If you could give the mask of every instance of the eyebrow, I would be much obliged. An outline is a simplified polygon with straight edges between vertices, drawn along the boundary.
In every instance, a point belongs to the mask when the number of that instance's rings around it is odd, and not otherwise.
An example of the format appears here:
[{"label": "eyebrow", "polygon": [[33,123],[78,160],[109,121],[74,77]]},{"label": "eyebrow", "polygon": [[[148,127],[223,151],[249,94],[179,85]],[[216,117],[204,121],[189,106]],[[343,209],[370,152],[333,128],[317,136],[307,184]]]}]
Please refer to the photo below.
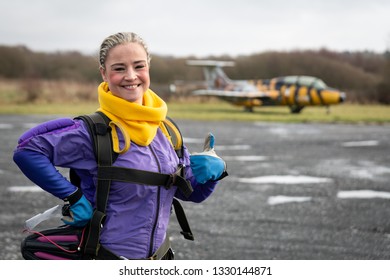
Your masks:
[{"label": "eyebrow", "polygon": [[140,60],[132,62],[135,64],[142,63],[147,63],[147,61],[145,60]]},{"label": "eyebrow", "polygon": [[125,64],[126,63],[117,62],[119,63],[114,63],[110,65],[111,67],[116,66],[124,66]]},{"label": "eyebrow", "polygon": [[[110,67],[117,66],[124,66],[127,64],[123,62],[116,62],[118,63],[114,63],[110,65]],[[136,64],[143,63],[147,64],[147,61],[145,60],[139,60],[132,62],[132,64]]]}]

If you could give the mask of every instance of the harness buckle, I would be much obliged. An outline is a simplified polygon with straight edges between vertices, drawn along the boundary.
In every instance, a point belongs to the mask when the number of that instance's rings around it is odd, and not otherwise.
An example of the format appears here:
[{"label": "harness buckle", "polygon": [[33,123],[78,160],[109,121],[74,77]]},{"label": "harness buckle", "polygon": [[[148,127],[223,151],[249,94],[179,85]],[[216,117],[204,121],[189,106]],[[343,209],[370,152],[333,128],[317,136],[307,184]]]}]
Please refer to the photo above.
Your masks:
[{"label": "harness buckle", "polygon": [[183,164],[179,164],[177,169],[174,174],[169,174],[169,179],[168,177],[167,181],[165,185],[165,188],[168,189],[172,187],[176,183],[176,179],[177,177],[183,175],[181,174],[184,166]]},{"label": "harness buckle", "polygon": [[176,181],[177,174],[176,172],[172,174],[169,174],[169,178],[168,178],[166,183],[164,187],[168,190],[170,188],[174,185]]}]

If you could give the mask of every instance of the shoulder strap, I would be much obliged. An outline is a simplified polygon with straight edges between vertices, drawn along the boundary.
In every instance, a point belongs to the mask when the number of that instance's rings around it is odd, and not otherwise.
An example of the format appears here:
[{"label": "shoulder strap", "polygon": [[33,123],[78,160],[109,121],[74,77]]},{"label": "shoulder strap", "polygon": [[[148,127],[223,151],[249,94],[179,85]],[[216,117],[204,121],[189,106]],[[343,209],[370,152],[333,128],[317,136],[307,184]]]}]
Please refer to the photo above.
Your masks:
[{"label": "shoulder strap", "polygon": [[[80,116],[78,118],[83,120],[87,124],[93,143],[95,156],[98,164],[98,169],[103,166],[104,167],[111,166],[117,157],[112,149],[111,129],[108,124],[110,120],[102,113],[96,112],[92,114]],[[104,221],[106,214],[105,214],[111,183],[111,179],[100,179],[99,172],[98,170],[98,178],[96,194],[96,207],[89,225],[86,241],[86,244],[84,250],[87,255],[97,256],[100,246],[99,242],[101,227]]]},{"label": "shoulder strap", "polygon": [[179,200],[175,198],[173,198],[173,205],[175,212],[177,220],[182,230],[180,233],[184,236],[185,239],[191,240],[193,241],[194,240],[194,236],[189,225],[184,209],[181,204]]},{"label": "shoulder strap", "polygon": [[184,156],[183,148],[184,150],[182,135],[177,125],[171,118],[167,117],[166,118],[163,123],[168,132],[169,136],[171,137],[171,141],[176,152],[176,153],[180,159]]},{"label": "shoulder strap", "polygon": [[98,147],[97,142],[98,144],[98,135],[105,136],[106,134],[109,136],[106,141],[109,141],[111,149],[111,151],[106,152],[111,154],[111,164],[118,158],[118,154],[114,152],[112,148],[111,127],[109,126],[110,120],[104,113],[98,111],[89,115],[82,115],[75,118],[80,119],[84,121],[87,125],[88,130],[93,142],[94,153],[96,158],[97,162],[99,162],[99,157],[98,159],[99,154]]},{"label": "shoulder strap", "polygon": [[[179,158],[183,158],[184,154],[184,150],[183,139],[182,134],[178,126],[171,118],[167,116],[164,122],[165,127],[170,135],[172,143],[176,153]],[[184,209],[179,200],[174,197],[173,200],[173,206],[175,211],[176,217],[182,230],[180,233],[185,237],[183,238],[190,240],[194,240],[194,237],[188,222]],[[184,172],[184,167],[181,171]],[[183,175],[184,178],[184,174]]]}]

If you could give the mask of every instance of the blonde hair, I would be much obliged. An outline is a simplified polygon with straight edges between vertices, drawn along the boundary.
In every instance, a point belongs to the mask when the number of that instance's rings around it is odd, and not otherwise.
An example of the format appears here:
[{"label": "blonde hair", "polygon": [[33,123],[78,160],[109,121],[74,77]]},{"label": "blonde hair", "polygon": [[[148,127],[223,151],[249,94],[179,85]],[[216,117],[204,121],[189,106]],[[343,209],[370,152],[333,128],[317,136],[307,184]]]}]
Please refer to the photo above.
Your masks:
[{"label": "blonde hair", "polygon": [[147,57],[147,62],[150,66],[150,63],[151,57],[146,44],[142,38],[138,35],[132,32],[119,32],[108,37],[103,41],[100,47],[99,56],[99,64],[102,69],[105,69],[105,62],[107,57],[110,50],[117,45],[127,43],[137,43],[141,45],[144,49],[146,51]]}]

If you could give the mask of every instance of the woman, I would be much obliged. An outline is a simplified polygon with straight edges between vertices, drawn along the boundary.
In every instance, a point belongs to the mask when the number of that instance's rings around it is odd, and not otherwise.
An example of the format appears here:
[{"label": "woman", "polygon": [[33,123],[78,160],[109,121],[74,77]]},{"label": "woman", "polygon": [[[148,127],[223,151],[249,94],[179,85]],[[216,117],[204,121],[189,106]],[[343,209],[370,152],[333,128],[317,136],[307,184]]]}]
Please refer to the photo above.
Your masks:
[{"label": "woman", "polygon": [[[227,174],[225,162],[214,153],[213,146],[214,140],[212,134],[210,140],[210,149],[201,153],[190,155],[185,146],[183,159],[178,158],[162,126],[167,114],[167,104],[150,89],[150,79],[149,75],[150,57],[146,44],[139,36],[133,33],[117,33],[106,38],[101,45],[99,54],[100,72],[104,81],[98,86],[99,110],[109,117],[114,125],[113,134],[114,149],[121,154],[112,165],[168,174],[174,174],[179,165],[185,166],[184,176],[191,184],[193,192],[187,199],[176,187],[168,188],[116,181],[112,181],[106,212],[106,218],[101,232],[100,241],[103,247],[119,257],[131,259],[141,259],[150,258],[165,241],[173,197],[200,203],[213,192],[218,180]],[[25,175],[42,188],[59,198],[70,202],[71,218],[63,218],[64,223],[75,226],[85,226],[91,218],[93,211],[97,177],[97,166],[91,139],[84,122],[80,120],[61,119],[39,125],[26,133],[21,138],[14,154],[14,160]],[[56,170],[55,166],[66,167],[75,170],[81,181],[80,190],[65,178]]]}]

